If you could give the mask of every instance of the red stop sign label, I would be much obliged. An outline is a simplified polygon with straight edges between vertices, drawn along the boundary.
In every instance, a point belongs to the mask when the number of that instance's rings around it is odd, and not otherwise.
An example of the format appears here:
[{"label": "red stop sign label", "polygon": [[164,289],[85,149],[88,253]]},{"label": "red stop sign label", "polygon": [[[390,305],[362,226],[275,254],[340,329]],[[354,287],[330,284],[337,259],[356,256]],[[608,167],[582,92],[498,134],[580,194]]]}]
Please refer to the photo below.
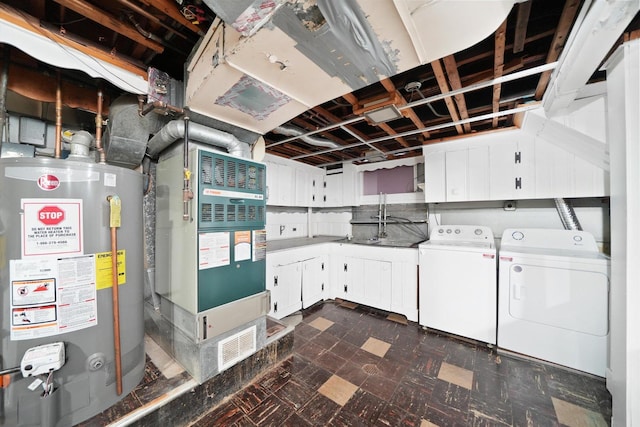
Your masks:
[{"label": "red stop sign label", "polygon": [[46,225],[57,225],[65,219],[65,214],[63,210],[56,206],[45,206],[38,211],[38,220]]}]

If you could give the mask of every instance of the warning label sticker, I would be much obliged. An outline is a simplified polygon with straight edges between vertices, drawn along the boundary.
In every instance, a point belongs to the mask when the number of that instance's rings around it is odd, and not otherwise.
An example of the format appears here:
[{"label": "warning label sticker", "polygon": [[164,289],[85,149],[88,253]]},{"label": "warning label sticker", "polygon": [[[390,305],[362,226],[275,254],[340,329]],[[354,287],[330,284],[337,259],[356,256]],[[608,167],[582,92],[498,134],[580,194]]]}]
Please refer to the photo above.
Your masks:
[{"label": "warning label sticker", "polygon": [[21,199],[21,206],[23,211],[22,220],[22,231],[21,236],[23,257],[49,255],[79,255],[83,253],[82,240],[82,199]]},{"label": "warning label sticker", "polygon": [[24,340],[52,336],[97,325],[97,301],[95,261],[94,255],[67,258],[35,257],[24,260],[10,260],[10,277],[11,293],[10,310],[12,318],[10,336],[11,340]]}]

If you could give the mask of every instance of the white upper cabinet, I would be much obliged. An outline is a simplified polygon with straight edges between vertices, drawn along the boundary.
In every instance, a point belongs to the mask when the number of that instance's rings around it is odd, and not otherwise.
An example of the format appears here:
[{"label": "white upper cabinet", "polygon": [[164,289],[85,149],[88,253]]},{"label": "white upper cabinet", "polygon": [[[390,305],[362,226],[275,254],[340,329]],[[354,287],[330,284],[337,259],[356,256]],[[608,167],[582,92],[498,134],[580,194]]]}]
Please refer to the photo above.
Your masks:
[{"label": "white upper cabinet", "polygon": [[602,168],[558,144],[519,129],[489,133],[444,143],[423,146],[425,161],[425,202],[441,202],[576,197],[601,197],[608,194],[608,172]]}]

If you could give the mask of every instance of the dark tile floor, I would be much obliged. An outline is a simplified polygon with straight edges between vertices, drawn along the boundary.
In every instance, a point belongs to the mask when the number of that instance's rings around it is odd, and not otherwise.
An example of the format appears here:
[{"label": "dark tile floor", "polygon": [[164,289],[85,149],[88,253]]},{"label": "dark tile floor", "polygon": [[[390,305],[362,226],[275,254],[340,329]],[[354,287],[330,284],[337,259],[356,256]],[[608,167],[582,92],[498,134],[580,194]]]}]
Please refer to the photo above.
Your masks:
[{"label": "dark tile floor", "polygon": [[610,424],[611,398],[602,379],[580,374],[554,366],[498,354],[485,346],[472,344],[423,330],[415,324],[398,323],[398,316],[387,318],[387,314],[360,307],[349,308],[333,302],[326,302],[303,312],[303,321],[296,326],[294,334],[294,354],[278,366],[259,378],[199,419],[191,426],[421,426],[445,425],[494,426],[512,425],[521,426],[605,426]]}]

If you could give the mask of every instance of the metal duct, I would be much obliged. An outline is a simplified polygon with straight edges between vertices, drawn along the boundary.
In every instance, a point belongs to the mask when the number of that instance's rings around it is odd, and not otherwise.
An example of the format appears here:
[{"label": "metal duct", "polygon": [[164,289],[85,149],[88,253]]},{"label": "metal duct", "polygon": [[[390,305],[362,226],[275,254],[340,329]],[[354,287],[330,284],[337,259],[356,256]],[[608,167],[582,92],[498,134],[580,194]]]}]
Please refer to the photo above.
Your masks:
[{"label": "metal duct", "polygon": [[303,136],[306,132],[301,130],[289,127],[282,126],[278,126],[271,131],[275,133],[288,136],[301,136],[301,140],[311,145],[322,147],[333,148],[340,148],[341,146],[335,142],[324,139],[318,138],[311,136]]},{"label": "metal duct", "polygon": [[156,123],[159,119],[154,115],[142,116],[138,115],[138,102],[135,96],[124,95],[118,98],[109,106],[109,120],[103,138],[103,146],[107,163],[132,168],[139,166],[143,160],[149,136],[158,127]]},{"label": "metal duct", "polygon": [[554,201],[561,220],[565,229],[568,230],[583,230],[578,220],[574,210],[572,206],[564,199],[560,198],[556,198]]},{"label": "metal duct", "polygon": [[[241,141],[231,134],[195,123],[189,123],[189,139],[206,144],[221,147],[227,150],[229,154],[245,158],[251,158],[251,152],[249,144]],[[148,141],[147,152],[151,157],[155,158],[166,148],[171,144],[179,139],[184,138],[185,132],[185,124],[183,120],[174,120],[169,122],[157,133]]]}]

